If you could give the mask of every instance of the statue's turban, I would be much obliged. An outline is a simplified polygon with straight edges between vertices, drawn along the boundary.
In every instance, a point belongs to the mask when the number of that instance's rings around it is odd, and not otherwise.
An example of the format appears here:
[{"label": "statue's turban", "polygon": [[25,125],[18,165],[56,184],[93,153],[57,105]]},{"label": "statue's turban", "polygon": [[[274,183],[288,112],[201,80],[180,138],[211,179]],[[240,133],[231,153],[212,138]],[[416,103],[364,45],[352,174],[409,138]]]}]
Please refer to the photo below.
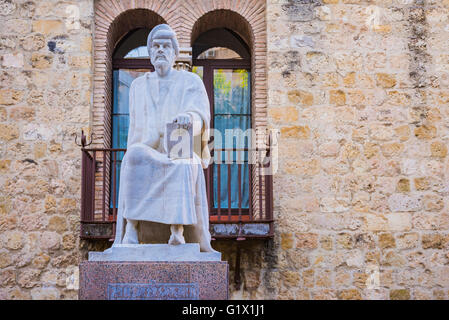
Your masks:
[{"label": "statue's turban", "polygon": [[173,47],[175,51],[175,55],[178,56],[179,54],[179,44],[174,31],[169,25],[165,24],[160,24],[156,26],[155,26],[150,33],[147,40],[147,48],[149,52],[152,44],[153,39],[170,39],[172,42]]}]

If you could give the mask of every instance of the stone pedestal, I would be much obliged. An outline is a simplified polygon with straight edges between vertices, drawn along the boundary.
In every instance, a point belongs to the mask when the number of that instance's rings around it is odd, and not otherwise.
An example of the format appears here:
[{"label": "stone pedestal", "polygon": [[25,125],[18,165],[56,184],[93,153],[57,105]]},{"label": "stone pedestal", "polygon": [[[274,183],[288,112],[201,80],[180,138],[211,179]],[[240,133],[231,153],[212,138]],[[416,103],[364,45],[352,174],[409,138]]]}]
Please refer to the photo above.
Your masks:
[{"label": "stone pedestal", "polygon": [[210,300],[228,300],[228,262],[221,262],[221,253],[207,253],[199,252],[199,244],[186,244],[177,246],[163,245],[122,245],[114,247],[103,252],[89,252],[89,261],[80,263],[80,282],[79,299],[84,300],[199,300],[205,299]]}]

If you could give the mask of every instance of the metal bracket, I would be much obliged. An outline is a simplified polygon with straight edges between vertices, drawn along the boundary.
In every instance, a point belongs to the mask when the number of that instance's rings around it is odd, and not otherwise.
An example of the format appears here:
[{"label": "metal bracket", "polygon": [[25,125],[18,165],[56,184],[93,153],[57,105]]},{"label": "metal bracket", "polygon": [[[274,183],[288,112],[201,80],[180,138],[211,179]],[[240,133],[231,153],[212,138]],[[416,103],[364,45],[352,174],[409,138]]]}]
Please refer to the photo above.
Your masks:
[{"label": "metal bracket", "polygon": [[192,48],[190,47],[182,47],[180,48],[179,49],[179,54],[175,62],[175,68],[178,70],[184,70],[191,71],[192,65]]},{"label": "metal bracket", "polygon": [[235,288],[236,290],[240,290],[241,284],[240,265],[241,249],[240,244],[238,241],[236,244],[236,255],[234,279]]},{"label": "metal bracket", "polygon": [[78,136],[75,132],[75,144],[83,148],[84,148],[92,144],[93,140],[93,139],[94,134],[92,132],[90,136],[90,141],[87,145],[87,138],[84,133],[84,130],[81,130],[81,143],[80,145],[77,141]]},{"label": "metal bracket", "polygon": [[241,241],[243,241],[247,239],[243,237],[238,237],[236,243],[236,256],[235,267],[234,280],[235,288],[236,290],[240,290],[242,282],[241,279],[240,267],[241,257],[241,244],[240,246]]}]

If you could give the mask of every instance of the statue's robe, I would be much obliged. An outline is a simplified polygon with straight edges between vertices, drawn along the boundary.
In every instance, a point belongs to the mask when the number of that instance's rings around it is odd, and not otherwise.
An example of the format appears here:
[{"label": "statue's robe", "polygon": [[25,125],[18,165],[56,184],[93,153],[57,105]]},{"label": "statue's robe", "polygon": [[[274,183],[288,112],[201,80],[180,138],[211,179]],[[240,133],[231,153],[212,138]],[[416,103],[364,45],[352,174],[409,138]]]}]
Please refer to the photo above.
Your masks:
[{"label": "statue's robe", "polygon": [[[203,82],[197,75],[186,71],[178,71],[173,69],[166,79],[160,79],[155,72],[149,72],[133,81],[130,88],[129,101],[129,111],[130,123],[128,135],[127,151],[122,161],[120,177],[118,212],[115,244],[120,244],[124,234],[124,219],[136,220],[146,222],[157,223],[145,232],[139,229],[139,237],[155,242],[161,233],[159,229],[168,230],[167,225],[180,224],[190,228],[185,228],[185,241],[199,243],[202,251],[212,251],[210,244],[209,219],[206,189],[203,168],[207,168],[210,158],[209,150],[207,145],[209,138],[210,106]],[[197,127],[194,146],[193,161],[182,159],[173,160],[168,157],[164,137],[166,124],[171,122],[181,113],[188,113],[202,125]],[[156,239],[151,239],[153,234]],[[167,233],[165,241],[169,237]]]}]

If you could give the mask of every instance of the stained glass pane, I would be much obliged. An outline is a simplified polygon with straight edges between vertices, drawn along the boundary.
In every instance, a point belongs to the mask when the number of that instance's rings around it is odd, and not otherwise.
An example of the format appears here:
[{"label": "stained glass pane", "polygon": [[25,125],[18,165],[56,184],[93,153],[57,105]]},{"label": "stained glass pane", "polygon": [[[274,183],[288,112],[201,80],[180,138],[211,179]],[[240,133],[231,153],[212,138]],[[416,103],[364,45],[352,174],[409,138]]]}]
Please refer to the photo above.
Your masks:
[{"label": "stained glass pane", "polygon": [[[142,75],[150,70],[144,69],[122,69],[113,71],[113,103],[112,126],[112,148],[125,149],[127,148],[127,141],[129,125],[129,91],[132,81],[136,78]],[[116,196],[116,204],[118,204],[119,183],[121,160],[123,159],[124,153],[120,151],[117,155],[117,161],[115,166],[117,183],[115,192]],[[113,204],[113,190],[111,190],[110,204],[111,208]],[[112,178],[113,167],[111,164],[111,176]]]},{"label": "stained glass pane", "polygon": [[192,72],[198,75],[198,77],[199,75],[202,80],[203,78],[203,67],[201,66],[196,66],[192,67]]},{"label": "stained glass pane", "polygon": [[244,69],[214,69],[214,115],[223,114],[250,114],[250,72]]},{"label": "stained glass pane", "polygon": [[[240,148],[247,149],[250,145],[250,131],[246,131],[251,128],[250,77],[250,72],[244,69],[214,69],[214,128],[220,132],[221,136],[221,142],[216,135],[214,138],[214,151],[213,177],[214,207],[218,209],[218,201],[220,201],[220,207],[224,209],[229,207],[229,197],[231,201],[231,208],[238,208],[239,200],[239,193],[238,164],[235,162],[243,163],[241,166],[241,177],[240,184],[242,197],[241,202],[242,208],[249,208],[249,184],[248,151],[219,151],[220,148]],[[226,162],[233,162],[231,165],[230,175]],[[219,169],[217,163],[221,158],[222,162]],[[228,184],[229,179],[231,188],[229,193]],[[220,180],[218,180],[218,169],[220,172]],[[220,183],[220,192],[218,192],[218,183]]]}]

